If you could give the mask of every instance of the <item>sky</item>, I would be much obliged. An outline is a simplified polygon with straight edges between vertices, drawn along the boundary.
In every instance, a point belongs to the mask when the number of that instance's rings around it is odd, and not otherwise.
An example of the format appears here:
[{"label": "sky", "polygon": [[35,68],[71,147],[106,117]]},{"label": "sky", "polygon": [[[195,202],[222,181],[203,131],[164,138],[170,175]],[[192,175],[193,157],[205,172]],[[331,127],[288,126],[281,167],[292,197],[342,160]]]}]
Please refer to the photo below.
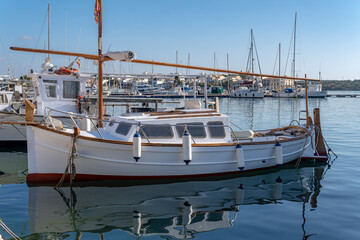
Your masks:
[{"label": "sky", "polygon": [[[190,53],[190,65],[213,67],[215,54],[215,67],[227,69],[227,53],[229,57],[229,69],[234,70],[246,71],[246,67],[250,45],[250,29],[254,31],[255,42],[262,74],[278,74],[277,59],[279,42],[281,45],[281,74],[290,76],[292,53],[289,49],[294,27],[295,12],[297,15],[296,48],[296,76],[303,77],[306,73],[309,78],[318,78],[320,72],[323,80],[346,80],[360,79],[360,0],[196,0],[103,0],[103,52],[130,50],[136,53],[138,59],[159,61],[175,63],[178,50],[178,63],[187,64]],[[97,34],[98,27],[94,19],[94,0],[0,0],[0,6],[3,11],[0,15],[0,75],[7,74],[9,68],[11,75],[18,77],[22,74],[26,74],[32,69],[38,72],[45,58],[45,54],[11,51],[9,46],[47,49],[48,28],[47,23],[47,9],[50,2],[50,50],[97,54]],[[153,68],[149,65],[109,62],[105,66],[105,73],[136,73],[151,72]],[[68,65],[74,58],[50,55],[52,63],[58,67]],[[90,72],[97,71],[92,61],[81,59],[81,71]],[[154,73],[169,73],[176,72],[174,68],[154,66]],[[186,69],[177,71],[185,73]]]}]

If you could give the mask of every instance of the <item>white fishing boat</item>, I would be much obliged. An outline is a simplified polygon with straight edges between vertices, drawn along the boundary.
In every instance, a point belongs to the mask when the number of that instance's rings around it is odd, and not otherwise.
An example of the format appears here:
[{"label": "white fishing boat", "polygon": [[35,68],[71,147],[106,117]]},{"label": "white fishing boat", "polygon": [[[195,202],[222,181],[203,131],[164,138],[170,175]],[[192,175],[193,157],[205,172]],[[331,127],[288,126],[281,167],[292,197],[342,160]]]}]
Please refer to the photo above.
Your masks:
[{"label": "white fishing boat", "polygon": [[[48,62],[48,65],[43,64],[43,69],[40,73],[32,72],[27,75],[31,78],[33,87],[35,91],[35,96],[30,99],[35,105],[34,116],[34,121],[38,122],[43,121],[46,110],[50,108],[68,112],[77,113],[81,112],[81,106],[79,100],[80,97],[85,95],[86,91],[86,82],[91,76],[88,74],[81,74],[78,72],[71,74],[58,74],[53,71]],[[13,122],[25,121],[26,115],[24,105],[17,102],[11,102],[10,93],[4,95],[7,106],[0,110],[0,121]],[[26,143],[26,131],[25,126],[11,125],[4,125],[0,130],[0,145],[19,144]],[[62,115],[62,124],[68,126],[72,126],[72,119],[60,112],[58,112],[54,114],[58,117]]]},{"label": "white fishing boat", "polygon": [[[76,61],[77,57],[69,66],[56,69],[50,60],[49,54],[41,66],[41,71],[39,72],[32,70],[26,75],[31,81],[32,88],[34,91],[34,96],[28,96],[28,100],[34,104],[34,122],[43,122],[45,110],[49,108],[67,112],[78,113],[82,112],[80,101],[82,97],[86,95],[86,81],[92,78],[91,74],[80,73],[78,69],[71,68]],[[3,101],[10,106],[3,108],[0,105],[0,122],[14,123],[10,125],[3,125],[0,129],[0,146],[5,146],[22,145],[26,144],[27,139],[25,126],[16,125],[16,122],[20,122],[25,121],[25,106],[24,102],[25,98],[17,101],[11,101],[10,95],[7,93]],[[66,126],[72,126],[74,120],[64,115],[60,112],[55,113],[58,117],[62,116],[62,123]],[[13,84],[14,93],[22,92],[21,87]],[[48,16],[50,19],[50,3],[48,9]],[[50,40],[47,47],[50,48]]]},{"label": "white fishing boat", "polygon": [[[164,179],[175,178],[179,179],[223,175],[239,174],[251,171],[271,168],[298,160],[306,154],[315,155],[315,132],[313,126],[288,126],[283,128],[259,131],[246,131],[236,132],[231,130],[229,116],[207,109],[191,109],[185,105],[185,110],[168,111],[153,113],[137,113],[111,117],[105,128],[100,128],[93,131],[74,131],[74,129],[57,129],[36,125],[27,127],[28,145],[28,172],[27,181],[33,183],[57,182],[64,176],[69,177],[69,165],[73,164],[72,177],[74,181],[81,181],[115,179]],[[187,105],[192,106],[197,105],[192,101]],[[71,150],[69,159],[69,148]]]},{"label": "white fishing boat", "polygon": [[[111,60],[130,61],[137,63],[165,66],[257,76],[262,75],[233,71],[134,59],[134,53],[128,51],[117,54],[102,54],[102,7],[100,2],[98,19],[99,27],[99,55],[86,54],[36,49],[10,47],[15,50],[76,56],[99,61],[98,88],[98,113],[97,126],[93,125],[93,132],[89,127],[91,120],[84,116],[68,113],[72,118],[77,117],[85,118],[87,123],[80,131],[79,126],[71,129],[52,124],[39,125],[33,122],[31,109],[28,107],[26,127],[28,140],[28,169],[27,182],[32,183],[46,183],[68,181],[72,182],[107,179],[185,179],[189,178],[239,174],[263,169],[274,168],[280,165],[300,160],[305,157],[314,158],[324,153],[317,148],[322,144],[320,127],[319,110],[314,115],[315,125],[313,125],[306,107],[306,124],[297,126],[292,125],[281,128],[259,131],[247,131],[235,132],[231,129],[229,116],[219,113],[218,103],[214,109],[202,108],[198,101],[185,102],[184,108],[173,111],[168,111],[152,113],[141,113],[113,116],[108,123],[103,118],[102,78],[103,62]],[[52,114],[56,112],[66,113],[55,109],[50,109],[46,115],[50,120],[56,118]],[[315,79],[294,78],[298,80],[319,81]],[[328,156],[320,156],[319,159],[325,160]]]}]

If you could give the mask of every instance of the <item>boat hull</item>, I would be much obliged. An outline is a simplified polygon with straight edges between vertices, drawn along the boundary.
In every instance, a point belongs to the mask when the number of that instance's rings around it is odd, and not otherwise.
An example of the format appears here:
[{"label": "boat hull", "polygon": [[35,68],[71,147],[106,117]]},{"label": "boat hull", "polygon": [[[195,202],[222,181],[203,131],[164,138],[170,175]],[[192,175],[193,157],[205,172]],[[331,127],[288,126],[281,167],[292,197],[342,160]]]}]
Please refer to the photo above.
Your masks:
[{"label": "boat hull", "polygon": [[[238,174],[276,167],[275,152],[275,142],[256,143],[247,143],[243,145],[245,162],[245,167],[244,171],[239,171],[236,158],[235,144],[193,144],[192,151],[192,160],[188,166],[184,162],[181,144],[156,144],[142,143],[142,155],[138,163],[134,159],[132,153],[132,142],[122,142],[85,137],[78,137],[75,145],[78,156],[74,161],[76,170],[75,181],[109,180],[124,179],[176,179],[206,177],[222,175]],[[37,126],[27,126],[28,146],[28,171],[27,182],[32,183],[38,183],[57,182],[63,175],[68,162],[72,139],[72,134]],[[309,136],[288,141],[281,141],[283,152],[283,160],[284,164],[294,161],[300,157],[304,149],[311,145]]]},{"label": "boat hull", "polygon": [[234,98],[264,98],[264,92],[256,91],[251,91],[247,92],[241,91],[234,91],[231,93],[231,97]]}]

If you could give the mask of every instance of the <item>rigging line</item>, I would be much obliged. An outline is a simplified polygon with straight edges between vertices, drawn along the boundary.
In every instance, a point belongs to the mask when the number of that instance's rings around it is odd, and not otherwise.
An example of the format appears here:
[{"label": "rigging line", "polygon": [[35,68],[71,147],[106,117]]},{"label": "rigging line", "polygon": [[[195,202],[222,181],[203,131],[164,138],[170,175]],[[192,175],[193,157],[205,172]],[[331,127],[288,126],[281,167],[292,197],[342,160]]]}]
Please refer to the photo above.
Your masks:
[{"label": "rigging line", "polygon": [[[38,43],[39,45],[40,38],[42,34],[43,29],[47,18],[48,12],[47,10],[43,21],[43,22],[40,33],[37,40],[36,47],[37,49],[38,47]],[[31,69],[35,55],[35,54],[34,52],[30,63],[29,69]]]},{"label": "rigging line", "polygon": [[257,59],[259,70],[260,74],[262,74],[260,63],[257,49],[256,44],[255,38],[253,35],[254,43],[255,51]]},{"label": "rigging line", "polygon": [[291,48],[292,45],[294,32],[292,32],[290,43],[289,47],[288,54],[286,61],[285,70],[284,69],[284,74],[286,74],[287,66],[289,59]]},{"label": "rigging line", "polygon": [[6,49],[2,40],[0,36],[0,41],[5,55],[7,59],[9,65],[11,66],[12,65],[9,57],[6,51]]},{"label": "rigging line", "polygon": [[[246,72],[249,64],[249,61],[250,49],[251,48],[246,48],[247,51],[249,49],[249,54],[247,58],[247,61],[245,70]],[[246,47],[247,46],[249,46],[251,36],[248,40]],[[245,59],[245,54],[244,57],[243,59]]]},{"label": "rigging line", "polygon": [[[276,65],[278,58],[279,49],[277,49],[276,57],[273,70],[272,75],[274,75],[275,71]],[[279,72],[279,74],[280,74],[280,73]]]}]

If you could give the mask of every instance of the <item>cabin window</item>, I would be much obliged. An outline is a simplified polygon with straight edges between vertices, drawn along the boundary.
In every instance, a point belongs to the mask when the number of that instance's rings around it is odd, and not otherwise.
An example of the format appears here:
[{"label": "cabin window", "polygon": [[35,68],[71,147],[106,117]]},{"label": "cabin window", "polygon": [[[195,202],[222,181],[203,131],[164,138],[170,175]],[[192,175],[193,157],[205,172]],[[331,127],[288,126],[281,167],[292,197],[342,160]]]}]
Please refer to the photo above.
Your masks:
[{"label": "cabin window", "polygon": [[80,82],[78,81],[64,81],[63,84],[63,98],[69,98],[73,99],[77,98],[78,94],[80,94]]},{"label": "cabin window", "polygon": [[177,124],[176,125],[176,129],[179,137],[182,137],[184,132],[184,125],[187,125],[187,128],[190,133],[192,137],[197,138],[206,138],[206,132],[203,123],[179,123]]},{"label": "cabin window", "polygon": [[166,124],[162,125],[143,125],[141,128],[140,134],[142,137],[153,138],[173,138],[174,135],[171,127],[169,124]]},{"label": "cabin window", "polygon": [[116,133],[126,136],[129,132],[132,126],[132,124],[130,123],[124,122],[120,122],[117,127],[115,131]]},{"label": "cabin window", "polygon": [[57,80],[43,80],[43,83],[50,83],[57,84]]},{"label": "cabin window", "polygon": [[0,95],[0,103],[8,103],[7,96],[5,95]]},{"label": "cabin window", "polygon": [[55,98],[57,97],[56,92],[56,85],[45,85],[46,95],[49,98]]},{"label": "cabin window", "polygon": [[213,138],[224,138],[225,136],[225,131],[224,126],[222,121],[211,121],[213,122],[208,122],[208,130],[209,128],[210,136]]}]

